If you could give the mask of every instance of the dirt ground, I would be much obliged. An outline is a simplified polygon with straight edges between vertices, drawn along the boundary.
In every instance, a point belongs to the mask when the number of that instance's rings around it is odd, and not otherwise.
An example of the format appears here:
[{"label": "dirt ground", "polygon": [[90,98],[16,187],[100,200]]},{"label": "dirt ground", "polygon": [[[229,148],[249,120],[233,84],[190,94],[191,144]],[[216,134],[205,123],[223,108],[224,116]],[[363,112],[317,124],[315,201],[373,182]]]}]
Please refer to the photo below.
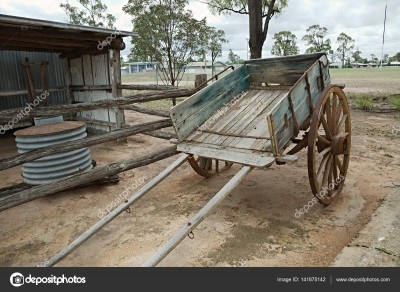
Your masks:
[{"label": "dirt ground", "polygon": [[[316,204],[305,214],[297,219],[294,213],[312,199],[308,179],[305,151],[301,152],[299,161],[292,165],[279,166],[273,165],[270,169],[253,171],[216,209],[209,217],[194,230],[194,239],[186,238],[159,266],[328,266],[332,264],[337,254],[350,243],[361,228],[369,222],[373,213],[395,187],[400,185],[400,154],[399,149],[400,135],[392,134],[393,126],[400,123],[399,114],[374,114],[354,110],[352,114],[353,132],[352,156],[345,187],[340,197],[327,208]],[[140,266],[182,227],[241,167],[234,165],[231,170],[208,179],[202,178],[193,171],[188,164],[184,164],[174,174],[131,207],[131,213],[123,213],[61,262],[57,266]],[[160,162],[121,174],[121,180],[118,185],[96,186],[64,192],[27,203],[0,213],[0,266],[35,266],[50,258],[98,221],[99,208],[104,209],[119,195],[123,193],[125,186],[130,186],[145,176],[148,181],[177,158],[173,157]],[[92,147],[92,155],[99,165],[137,156],[169,145],[169,142],[142,135],[128,138],[128,144],[120,146],[113,142]],[[20,166],[1,172],[0,188],[21,182]],[[13,136],[0,136],[1,158],[17,155]],[[148,116],[129,114],[128,120],[131,125],[150,120]]]}]

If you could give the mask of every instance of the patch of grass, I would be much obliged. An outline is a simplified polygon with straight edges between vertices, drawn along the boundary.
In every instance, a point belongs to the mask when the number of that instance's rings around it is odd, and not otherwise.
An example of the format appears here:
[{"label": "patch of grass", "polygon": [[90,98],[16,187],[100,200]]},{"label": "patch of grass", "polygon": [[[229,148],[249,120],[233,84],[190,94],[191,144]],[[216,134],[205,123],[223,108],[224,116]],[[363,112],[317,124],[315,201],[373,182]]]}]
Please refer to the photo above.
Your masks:
[{"label": "patch of grass", "polygon": [[390,101],[391,105],[395,107],[398,110],[400,110],[400,98],[398,98],[394,97],[390,99]]},{"label": "patch of grass", "polygon": [[356,107],[357,108],[363,110],[371,110],[373,107],[373,98],[371,95],[363,94],[359,94],[354,97],[354,104]]}]

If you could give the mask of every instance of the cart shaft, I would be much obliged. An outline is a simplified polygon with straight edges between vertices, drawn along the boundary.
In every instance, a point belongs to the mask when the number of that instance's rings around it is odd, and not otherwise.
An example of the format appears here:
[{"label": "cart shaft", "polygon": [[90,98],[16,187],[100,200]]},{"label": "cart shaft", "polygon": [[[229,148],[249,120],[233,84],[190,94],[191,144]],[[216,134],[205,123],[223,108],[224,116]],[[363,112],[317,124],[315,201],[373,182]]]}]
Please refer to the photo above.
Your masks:
[{"label": "cart shaft", "polygon": [[213,210],[218,204],[222,202],[243,179],[250,173],[253,168],[249,166],[245,166],[213,197],[184,227],[181,228],[181,229],[172,239],[165,244],[163,248],[144,264],[144,267],[154,267],[168,255],[184,238],[206,218]]},{"label": "cart shaft", "polygon": [[183,154],[177,160],[158,175],[125,202],[119,206],[103,218],[81,235],[64,249],[48,261],[46,261],[46,266],[52,266],[60,261],[85,242],[102,228],[114,219],[129,207],[161,182],[185,162],[187,161],[189,155]]}]

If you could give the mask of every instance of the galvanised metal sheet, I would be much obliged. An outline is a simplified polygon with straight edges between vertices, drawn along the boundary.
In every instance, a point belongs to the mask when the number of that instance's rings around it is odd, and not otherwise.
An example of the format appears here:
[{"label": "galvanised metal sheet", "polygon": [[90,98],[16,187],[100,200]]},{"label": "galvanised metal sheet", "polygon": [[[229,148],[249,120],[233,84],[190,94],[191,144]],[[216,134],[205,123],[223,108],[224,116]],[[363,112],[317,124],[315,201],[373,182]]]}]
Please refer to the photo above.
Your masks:
[{"label": "galvanised metal sheet", "polygon": [[[51,88],[65,86],[63,62],[57,53],[35,52],[13,51],[0,51],[0,92],[9,91],[27,90],[26,82],[22,65],[26,58],[28,58],[30,62],[37,62],[48,61],[48,87]],[[28,103],[28,94],[19,94],[21,95],[7,96],[0,96],[0,110],[23,107]],[[65,89],[64,91],[51,92],[49,97],[50,105],[67,103],[67,97]],[[41,90],[40,71],[40,65],[31,65],[31,70],[35,87],[35,89]]]}]

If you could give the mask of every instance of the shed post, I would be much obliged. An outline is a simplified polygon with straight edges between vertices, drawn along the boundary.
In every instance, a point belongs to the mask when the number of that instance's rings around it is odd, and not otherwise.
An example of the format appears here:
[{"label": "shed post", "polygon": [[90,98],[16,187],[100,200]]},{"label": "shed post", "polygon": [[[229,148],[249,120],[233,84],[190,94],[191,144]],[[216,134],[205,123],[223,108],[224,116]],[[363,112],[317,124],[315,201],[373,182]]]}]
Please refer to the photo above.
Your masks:
[{"label": "shed post", "polygon": [[[121,84],[121,74],[120,53],[120,49],[110,48],[109,52],[110,58],[110,79],[112,87],[112,95],[114,99],[119,98],[117,97],[122,97],[122,89],[118,89]],[[116,113],[116,129],[122,129],[125,123],[124,110],[119,107],[115,107],[114,109]],[[128,139],[123,138],[116,141],[119,143],[126,143]]]}]

